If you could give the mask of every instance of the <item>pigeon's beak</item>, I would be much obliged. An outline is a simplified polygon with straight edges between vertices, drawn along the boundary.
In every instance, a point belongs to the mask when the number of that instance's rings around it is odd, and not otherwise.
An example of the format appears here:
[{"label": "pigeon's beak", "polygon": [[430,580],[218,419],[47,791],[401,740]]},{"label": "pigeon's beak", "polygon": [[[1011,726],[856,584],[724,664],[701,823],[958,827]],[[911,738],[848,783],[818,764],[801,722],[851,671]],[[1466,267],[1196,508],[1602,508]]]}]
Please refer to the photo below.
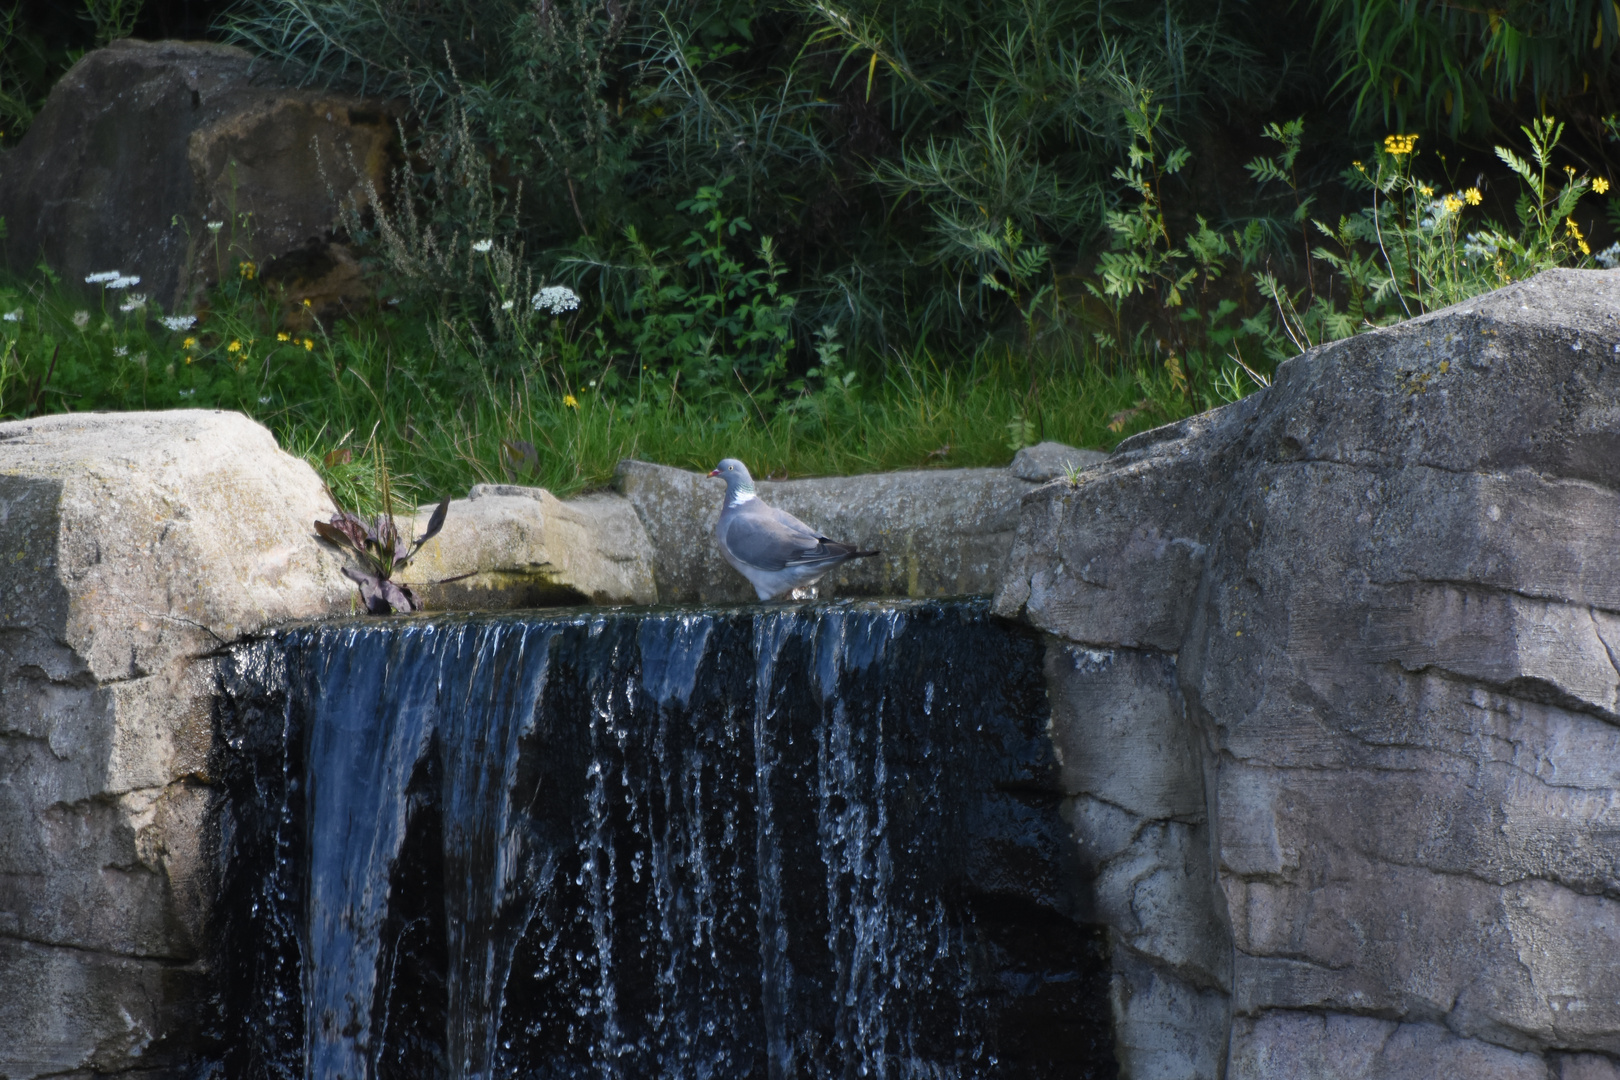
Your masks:
[{"label": "pigeon's beak", "polygon": [[710,470],[712,471],[706,475],[709,477],[719,477],[719,469],[714,469],[716,470]]}]

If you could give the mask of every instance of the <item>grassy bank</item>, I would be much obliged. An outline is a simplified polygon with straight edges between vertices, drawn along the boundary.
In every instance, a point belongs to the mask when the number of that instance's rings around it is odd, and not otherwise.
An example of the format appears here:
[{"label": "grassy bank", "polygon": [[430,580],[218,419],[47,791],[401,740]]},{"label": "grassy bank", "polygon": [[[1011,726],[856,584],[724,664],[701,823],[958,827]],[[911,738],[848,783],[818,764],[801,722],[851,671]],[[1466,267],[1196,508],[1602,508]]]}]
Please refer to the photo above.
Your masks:
[{"label": "grassy bank", "polygon": [[285,447],[316,465],[343,498],[364,502],[379,455],[397,481],[422,500],[490,481],[530,482],[564,494],[606,484],[620,458],[634,457],[692,468],[709,468],[720,456],[740,456],[761,476],[810,476],[906,468],[1005,465],[1017,446],[1049,438],[1080,446],[1109,447],[1124,436],[1196,410],[1170,379],[1110,371],[1082,357],[1048,358],[991,346],[954,358],[923,350],[890,359],[880,372],[850,371],[813,389],[761,403],[743,386],[689,392],[674,379],[643,375],[604,394],[591,384],[568,386],[542,368],[499,381],[434,347],[421,319],[405,311],[294,331],[263,295],[222,296],[193,322],[163,316],[151,305],[131,305],[133,288],[105,291],[95,307],[59,283],[43,279],[1,284],[0,416],[9,419],[47,412],[201,407],[239,410],[268,425]]}]

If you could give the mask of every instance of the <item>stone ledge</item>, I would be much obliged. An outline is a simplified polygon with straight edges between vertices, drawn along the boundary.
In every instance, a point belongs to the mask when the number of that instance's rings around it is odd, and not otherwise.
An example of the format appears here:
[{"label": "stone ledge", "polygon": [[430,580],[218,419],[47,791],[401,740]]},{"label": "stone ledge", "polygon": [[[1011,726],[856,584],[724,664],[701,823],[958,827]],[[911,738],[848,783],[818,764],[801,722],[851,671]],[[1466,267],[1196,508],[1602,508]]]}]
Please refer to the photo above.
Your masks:
[{"label": "stone ledge", "polygon": [[[1020,499],[1037,485],[1002,469],[942,469],[756,483],[760,497],[837,539],[882,550],[882,556],[853,561],[835,569],[818,586],[835,595],[920,597],[993,593],[997,589],[1018,522]],[[712,537],[724,490],[721,482],[687,470],[637,461],[623,461],[615,472],[616,487],[636,510],[651,542],[654,574],[661,602],[750,602],[756,598],[752,588],[719,555]]]}]

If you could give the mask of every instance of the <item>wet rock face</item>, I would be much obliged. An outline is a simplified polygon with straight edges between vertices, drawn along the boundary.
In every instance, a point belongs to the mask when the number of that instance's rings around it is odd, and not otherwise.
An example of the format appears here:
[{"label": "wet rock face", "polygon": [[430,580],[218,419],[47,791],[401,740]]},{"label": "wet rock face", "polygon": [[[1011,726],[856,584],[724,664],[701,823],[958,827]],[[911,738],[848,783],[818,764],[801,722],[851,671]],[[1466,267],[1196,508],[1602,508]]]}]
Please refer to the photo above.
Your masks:
[{"label": "wet rock face", "polygon": [[218,769],[230,794],[217,975],[224,1074],[342,1076],[501,1075],[687,1077],[908,1075],[1083,1080],[1117,1075],[1107,1033],[1107,962],[1077,903],[1080,882],[1059,812],[1037,635],[989,618],[984,602],[899,602],[644,612],[451,617],[292,630],[235,650],[223,674]]},{"label": "wet rock face", "polygon": [[1228,1077],[1615,1076],[1620,1046],[1620,830],[1620,669],[1620,273],[1560,270],[1409,323],[1316,350],[1282,367],[1272,389],[1227,409],[1127,441],[1107,464],[1030,496],[998,606],[1056,634],[1049,660],[1071,822],[1099,880],[1096,902],[1115,940],[1116,1021],[1122,1064],[1132,1075],[1209,1076],[1202,1062],[1229,1061]]},{"label": "wet rock face", "polygon": [[[2,247],[10,270],[25,273],[42,257],[71,283],[87,274],[115,269],[142,277],[137,287],[169,310],[188,310],[194,293],[224,274],[235,274],[238,257],[267,260],[302,249],[310,238],[325,238],[339,220],[339,200],[368,201],[368,181],[384,191],[395,137],[386,106],[319,90],[293,88],[274,67],[236,48],[214,44],[125,40],[87,55],[60,80],[29,131],[14,149],[0,156],[0,203],[10,232]],[[208,221],[225,223],[218,235],[207,231]],[[234,242],[244,254],[223,255]]]}]

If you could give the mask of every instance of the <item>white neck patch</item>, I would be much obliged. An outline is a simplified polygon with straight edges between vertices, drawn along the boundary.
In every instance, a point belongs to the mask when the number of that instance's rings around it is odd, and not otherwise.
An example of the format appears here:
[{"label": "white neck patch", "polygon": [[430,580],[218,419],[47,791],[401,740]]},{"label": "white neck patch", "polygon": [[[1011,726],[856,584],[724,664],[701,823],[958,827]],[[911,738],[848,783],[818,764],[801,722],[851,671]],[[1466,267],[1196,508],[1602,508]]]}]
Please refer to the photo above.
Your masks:
[{"label": "white neck patch", "polygon": [[753,492],[743,491],[738,491],[730,501],[728,505],[734,507],[756,499],[757,497]]}]

